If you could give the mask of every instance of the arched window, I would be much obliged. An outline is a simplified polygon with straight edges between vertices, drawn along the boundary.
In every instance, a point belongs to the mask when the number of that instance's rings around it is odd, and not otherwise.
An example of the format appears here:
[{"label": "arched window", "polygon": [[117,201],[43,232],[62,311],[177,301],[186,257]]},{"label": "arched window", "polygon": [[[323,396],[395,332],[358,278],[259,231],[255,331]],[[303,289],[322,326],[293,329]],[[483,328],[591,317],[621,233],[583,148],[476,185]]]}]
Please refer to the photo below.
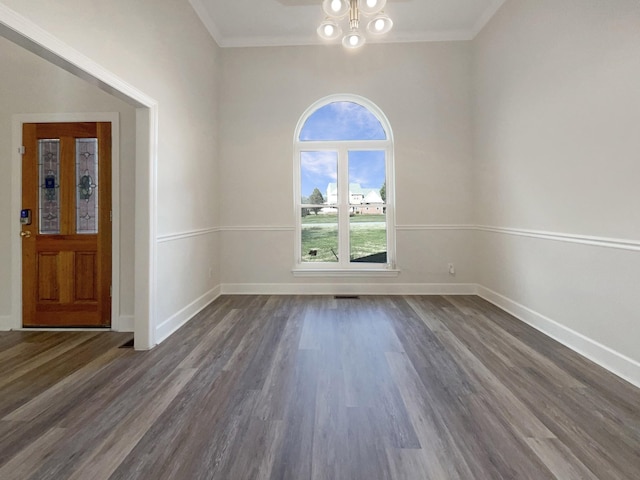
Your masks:
[{"label": "arched window", "polygon": [[395,266],[395,241],[393,201],[393,137],[389,123],[380,109],[367,99],[351,95],[335,95],[316,102],[302,115],[295,133],[294,166],[296,233],[296,268],[302,271],[343,270],[392,270]]}]

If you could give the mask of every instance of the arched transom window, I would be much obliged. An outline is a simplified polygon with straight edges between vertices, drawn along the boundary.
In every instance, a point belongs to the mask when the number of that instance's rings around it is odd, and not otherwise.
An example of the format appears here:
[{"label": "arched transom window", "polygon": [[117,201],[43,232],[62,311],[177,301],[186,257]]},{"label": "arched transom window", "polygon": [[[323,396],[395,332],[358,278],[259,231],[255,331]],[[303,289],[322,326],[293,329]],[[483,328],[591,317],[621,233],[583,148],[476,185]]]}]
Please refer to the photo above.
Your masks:
[{"label": "arched transom window", "polygon": [[296,266],[302,271],[345,270],[391,270],[395,265],[393,217],[393,142],[391,128],[382,111],[371,102],[361,97],[341,95],[324,98],[312,105],[301,118],[296,129],[294,166],[296,231]]}]

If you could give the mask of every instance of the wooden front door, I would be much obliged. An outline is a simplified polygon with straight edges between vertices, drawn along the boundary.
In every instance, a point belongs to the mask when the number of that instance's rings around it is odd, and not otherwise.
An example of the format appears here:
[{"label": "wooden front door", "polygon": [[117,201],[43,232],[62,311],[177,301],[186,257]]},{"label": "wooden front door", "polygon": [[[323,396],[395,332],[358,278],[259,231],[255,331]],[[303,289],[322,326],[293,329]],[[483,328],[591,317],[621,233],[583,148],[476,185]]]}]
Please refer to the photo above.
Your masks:
[{"label": "wooden front door", "polygon": [[24,218],[22,227],[23,327],[110,327],[111,320],[111,123],[44,123],[23,125],[22,208],[31,211],[31,224]]}]

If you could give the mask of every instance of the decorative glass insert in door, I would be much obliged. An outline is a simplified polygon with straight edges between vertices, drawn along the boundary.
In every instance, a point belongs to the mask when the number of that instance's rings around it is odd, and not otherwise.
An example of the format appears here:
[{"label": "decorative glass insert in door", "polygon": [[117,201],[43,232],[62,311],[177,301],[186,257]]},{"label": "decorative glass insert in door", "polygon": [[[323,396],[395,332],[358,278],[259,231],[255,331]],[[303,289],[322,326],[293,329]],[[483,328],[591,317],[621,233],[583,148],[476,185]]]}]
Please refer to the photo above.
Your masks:
[{"label": "decorative glass insert in door", "polygon": [[60,139],[43,139],[38,141],[38,147],[39,151],[38,156],[39,182],[39,234],[60,234],[60,228],[60,143]]},{"label": "decorative glass insert in door", "polygon": [[95,138],[82,138],[76,140],[76,233],[81,234],[98,234],[98,140]]}]

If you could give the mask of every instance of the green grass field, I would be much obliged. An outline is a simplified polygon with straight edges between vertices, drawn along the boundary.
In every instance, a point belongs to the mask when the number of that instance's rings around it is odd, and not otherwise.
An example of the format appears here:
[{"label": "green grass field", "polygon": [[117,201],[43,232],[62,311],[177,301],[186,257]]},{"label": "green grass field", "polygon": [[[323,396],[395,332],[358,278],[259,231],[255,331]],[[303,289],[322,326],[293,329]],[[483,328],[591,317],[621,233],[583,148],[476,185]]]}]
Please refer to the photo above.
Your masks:
[{"label": "green grass field", "polygon": [[[336,214],[322,214],[316,215],[312,213],[302,218],[302,225],[324,223],[333,223],[337,224],[338,219]],[[384,222],[386,221],[386,215],[355,215],[350,217],[351,223]]]},{"label": "green grass field", "polygon": [[[302,218],[302,262],[338,262],[338,236],[337,215],[310,215]],[[380,254],[386,251],[386,228],[384,215],[357,215],[350,217],[351,229],[350,235],[351,251],[351,260],[371,255]]]}]

